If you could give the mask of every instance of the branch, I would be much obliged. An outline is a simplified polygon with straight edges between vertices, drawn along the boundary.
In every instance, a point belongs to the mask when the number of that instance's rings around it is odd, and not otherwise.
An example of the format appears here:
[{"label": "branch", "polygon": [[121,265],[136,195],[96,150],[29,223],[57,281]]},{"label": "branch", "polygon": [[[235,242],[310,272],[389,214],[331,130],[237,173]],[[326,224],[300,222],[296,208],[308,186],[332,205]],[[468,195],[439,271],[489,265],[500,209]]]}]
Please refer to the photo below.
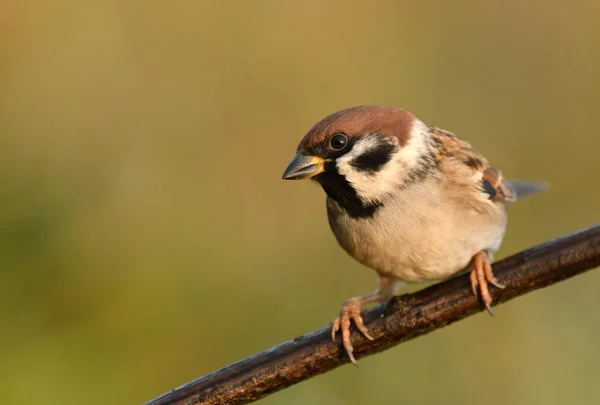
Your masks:
[{"label": "branch", "polygon": [[[330,325],[321,329],[259,353],[186,384],[151,401],[145,405],[207,405],[246,404],[319,374],[324,373],[349,362],[348,358],[340,344],[330,342]],[[370,342],[359,333],[352,332],[352,340],[357,358],[377,353],[403,342],[425,334],[481,311],[483,307],[471,291],[468,273],[429,287],[415,293],[395,297],[387,305],[383,304],[365,312],[365,323],[375,340]],[[500,282],[507,286],[502,290],[491,287],[495,305],[577,275],[600,265],[600,224],[587,229],[526,250],[494,264],[494,272]]]}]

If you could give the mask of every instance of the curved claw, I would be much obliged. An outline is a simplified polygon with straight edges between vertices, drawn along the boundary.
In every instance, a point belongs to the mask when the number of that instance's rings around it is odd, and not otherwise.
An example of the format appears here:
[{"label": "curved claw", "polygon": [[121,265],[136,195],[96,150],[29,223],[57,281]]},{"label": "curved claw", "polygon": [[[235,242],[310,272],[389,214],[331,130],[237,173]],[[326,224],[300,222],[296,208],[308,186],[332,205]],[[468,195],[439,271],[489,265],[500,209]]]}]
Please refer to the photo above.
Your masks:
[{"label": "curved claw", "polygon": [[487,260],[484,260],[483,266],[484,266],[483,270],[484,270],[485,279],[491,284],[498,288],[503,289],[506,287],[505,285],[500,283],[497,279],[493,273],[492,267],[488,258]]}]

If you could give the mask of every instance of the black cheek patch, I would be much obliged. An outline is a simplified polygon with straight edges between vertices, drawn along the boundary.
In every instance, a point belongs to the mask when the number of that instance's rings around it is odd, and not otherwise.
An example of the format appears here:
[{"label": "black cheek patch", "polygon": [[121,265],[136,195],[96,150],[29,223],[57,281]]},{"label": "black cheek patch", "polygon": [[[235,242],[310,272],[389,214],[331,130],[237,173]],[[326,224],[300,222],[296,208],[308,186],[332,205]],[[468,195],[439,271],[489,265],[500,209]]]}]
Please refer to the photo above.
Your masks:
[{"label": "black cheek patch", "polygon": [[382,142],[371,149],[358,156],[350,162],[350,165],[360,171],[374,173],[380,170],[384,165],[390,161],[392,154],[396,149],[397,147],[387,142]]}]

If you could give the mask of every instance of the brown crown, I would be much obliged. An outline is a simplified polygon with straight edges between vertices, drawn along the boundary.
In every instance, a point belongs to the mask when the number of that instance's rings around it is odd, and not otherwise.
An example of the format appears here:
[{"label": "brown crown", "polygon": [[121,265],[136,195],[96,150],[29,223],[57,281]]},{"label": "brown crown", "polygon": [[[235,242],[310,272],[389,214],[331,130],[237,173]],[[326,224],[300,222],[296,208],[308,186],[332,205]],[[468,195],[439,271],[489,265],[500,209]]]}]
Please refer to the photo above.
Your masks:
[{"label": "brown crown", "polygon": [[305,136],[299,144],[299,148],[309,149],[320,144],[327,142],[330,136],[336,133],[343,133],[350,137],[368,133],[380,133],[384,135],[397,138],[401,147],[405,145],[410,136],[410,131],[413,123],[416,118],[413,114],[401,108],[390,106],[359,106],[336,112],[326,117],[317,123]]}]

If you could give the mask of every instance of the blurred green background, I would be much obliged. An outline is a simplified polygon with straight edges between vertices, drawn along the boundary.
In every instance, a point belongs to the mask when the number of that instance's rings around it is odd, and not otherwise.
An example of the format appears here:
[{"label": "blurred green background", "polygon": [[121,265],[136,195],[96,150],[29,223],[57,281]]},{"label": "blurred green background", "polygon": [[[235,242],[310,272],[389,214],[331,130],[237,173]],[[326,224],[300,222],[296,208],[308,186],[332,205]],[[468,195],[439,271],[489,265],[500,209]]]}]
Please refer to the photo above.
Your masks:
[{"label": "blurred green background", "polygon": [[[427,123],[448,129],[469,140],[509,176],[550,181],[552,189],[513,206],[507,236],[498,258],[600,221],[598,108],[600,104],[600,2],[444,1],[248,1],[242,2],[106,0],[102,2],[6,0],[0,6],[0,391],[6,404],[140,404],[187,381],[279,343],[328,324],[346,298],[374,290],[376,275],[344,255],[328,229],[322,190],[309,182],[282,182],[281,175],[302,136],[317,121],[333,111],[360,104],[394,104],[412,111]],[[355,404],[378,403],[459,404],[582,404],[598,402],[600,318],[599,270],[499,306],[496,319],[482,314],[360,362],[360,368],[344,367],[266,398],[264,404]]]}]

